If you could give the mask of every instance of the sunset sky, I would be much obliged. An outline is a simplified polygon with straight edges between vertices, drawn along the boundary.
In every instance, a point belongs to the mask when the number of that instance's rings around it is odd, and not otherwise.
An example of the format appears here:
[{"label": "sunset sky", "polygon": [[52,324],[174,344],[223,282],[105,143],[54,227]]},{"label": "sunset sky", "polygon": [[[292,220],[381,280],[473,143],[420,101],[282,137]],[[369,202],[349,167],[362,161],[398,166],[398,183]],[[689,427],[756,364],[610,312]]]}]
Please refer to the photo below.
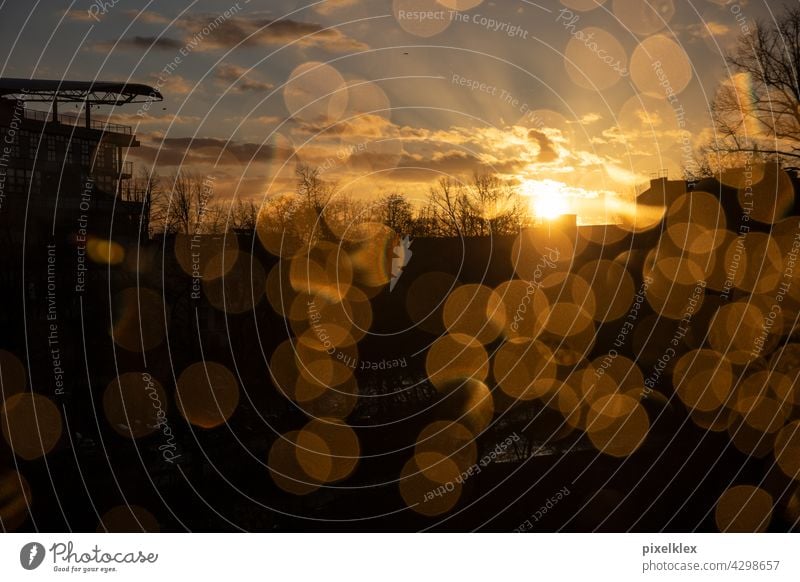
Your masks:
[{"label": "sunset sky", "polygon": [[181,164],[200,172],[215,174],[227,194],[252,199],[292,189],[296,162],[319,166],[327,179],[338,181],[342,192],[367,198],[397,190],[419,200],[442,175],[465,181],[476,171],[490,171],[521,184],[524,194],[542,193],[581,201],[579,213],[593,215],[608,192],[630,197],[634,188],[663,167],[676,179],[689,160],[685,152],[710,136],[708,102],[728,74],[721,54],[754,19],[772,20],[771,8],[762,1],[674,0],[631,0],[504,1],[456,0],[330,0],[313,3],[254,0],[157,1],[121,0],[93,3],[82,0],[74,2],[4,2],[0,33],[3,77],[127,80],[160,86],[165,99],[145,112],[133,104],[115,112],[117,122],[135,125],[143,146],[131,154],[138,166],[156,163],[161,173],[172,173]]}]

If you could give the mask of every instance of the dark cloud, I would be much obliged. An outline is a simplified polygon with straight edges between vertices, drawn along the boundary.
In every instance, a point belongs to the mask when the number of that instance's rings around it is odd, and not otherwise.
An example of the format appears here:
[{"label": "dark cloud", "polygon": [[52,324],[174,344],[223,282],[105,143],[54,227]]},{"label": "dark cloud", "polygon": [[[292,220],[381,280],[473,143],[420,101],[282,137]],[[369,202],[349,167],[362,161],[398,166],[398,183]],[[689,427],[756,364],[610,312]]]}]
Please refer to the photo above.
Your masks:
[{"label": "dark cloud", "polygon": [[250,46],[281,45],[296,41],[303,46],[314,46],[333,52],[343,52],[367,49],[368,45],[349,37],[337,29],[325,29],[319,24],[296,21],[288,19],[276,20],[257,17],[233,17],[220,22],[217,15],[191,15],[181,20],[178,25],[191,35],[200,35],[204,29],[209,30],[209,24],[218,21],[218,25],[210,34],[204,35],[200,42],[203,47],[220,48],[230,48],[236,46]]},{"label": "dark cloud", "polygon": [[315,5],[314,10],[320,14],[325,15],[329,15],[337,11],[357,6],[359,0],[326,0],[325,2]]},{"label": "dark cloud", "polygon": [[527,137],[538,144],[539,148],[539,153],[536,161],[540,163],[549,163],[558,159],[558,154],[553,144],[549,138],[545,133],[535,130],[530,130]]},{"label": "dark cloud", "polygon": [[134,36],[114,41],[101,41],[93,44],[92,47],[95,50],[107,51],[112,50],[126,49],[143,50],[150,49],[176,51],[184,46],[183,42],[170,37],[138,36]]},{"label": "dark cloud", "polygon": [[211,138],[185,138],[166,138],[161,141],[149,141],[130,153],[132,155],[150,164],[155,163],[162,166],[197,165],[207,166],[208,164],[233,166],[272,161],[278,157],[284,158],[289,152],[282,151],[269,144],[264,144],[240,142],[229,142],[223,139]]},{"label": "dark cloud", "polygon": [[148,11],[128,10],[124,12],[129,18],[138,20],[138,21],[150,24],[169,24],[171,19],[157,12],[149,10]]},{"label": "dark cloud", "polygon": [[[390,121],[382,116],[371,114],[362,114],[348,119],[335,122],[326,121],[320,122],[297,121],[295,127],[296,134],[315,136],[329,135],[333,136],[384,139],[399,136],[399,128]],[[348,117],[352,114],[347,112],[342,117]]]},{"label": "dark cloud", "polygon": [[438,156],[434,159],[427,158],[421,159],[405,155],[397,166],[397,171],[391,173],[393,179],[416,182],[432,182],[443,176],[460,177],[466,179],[476,173],[491,173],[510,174],[519,172],[526,162],[520,160],[506,160],[497,164],[489,164],[469,153],[453,151],[443,155]]},{"label": "dark cloud", "polygon": [[[176,22],[176,26],[183,30],[187,37],[181,40],[167,37],[137,36],[126,38],[119,41],[100,41],[91,46],[95,50],[108,50],[114,47],[121,49],[140,50],[150,48],[176,51],[188,46],[193,50],[228,49],[237,46],[277,46],[294,42],[304,47],[316,47],[331,52],[344,52],[362,50],[369,48],[367,44],[352,38],[337,29],[327,29],[319,24],[285,19],[277,20],[255,16],[236,16],[226,19],[217,14],[195,14],[187,16]],[[149,23],[161,23],[165,18],[153,13],[143,21]]]},{"label": "dark cloud", "polygon": [[232,90],[239,92],[261,92],[268,91],[274,88],[273,84],[261,81],[251,78],[252,72],[242,67],[230,64],[222,64],[215,70],[215,77],[220,80],[228,84]]},{"label": "dark cloud", "polygon": [[96,22],[96,20],[88,10],[68,10],[66,13],[66,17],[70,20],[81,22]]}]

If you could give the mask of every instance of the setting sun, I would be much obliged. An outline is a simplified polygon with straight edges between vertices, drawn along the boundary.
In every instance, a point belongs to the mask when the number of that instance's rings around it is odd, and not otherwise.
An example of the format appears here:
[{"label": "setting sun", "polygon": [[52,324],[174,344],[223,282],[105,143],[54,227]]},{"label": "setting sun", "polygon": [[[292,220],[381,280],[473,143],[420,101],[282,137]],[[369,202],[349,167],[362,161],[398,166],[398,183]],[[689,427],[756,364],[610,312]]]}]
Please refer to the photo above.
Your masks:
[{"label": "setting sun", "polygon": [[525,180],[522,184],[521,189],[524,194],[529,197],[536,217],[541,219],[550,220],[567,213],[571,210],[568,198],[568,194],[565,190],[565,185],[560,182],[552,180]]}]

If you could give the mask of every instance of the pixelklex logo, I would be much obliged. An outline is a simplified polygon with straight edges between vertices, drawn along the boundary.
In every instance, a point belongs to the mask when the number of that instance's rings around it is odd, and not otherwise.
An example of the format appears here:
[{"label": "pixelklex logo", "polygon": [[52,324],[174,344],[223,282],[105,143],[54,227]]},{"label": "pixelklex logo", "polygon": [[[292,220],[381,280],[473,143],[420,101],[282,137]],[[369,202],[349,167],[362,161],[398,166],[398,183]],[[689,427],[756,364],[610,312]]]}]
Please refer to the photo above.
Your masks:
[{"label": "pixelklex logo", "polygon": [[42,544],[35,542],[30,542],[23,546],[20,552],[20,562],[23,568],[27,570],[33,570],[39,567],[42,563],[45,557],[46,553],[44,546]]}]

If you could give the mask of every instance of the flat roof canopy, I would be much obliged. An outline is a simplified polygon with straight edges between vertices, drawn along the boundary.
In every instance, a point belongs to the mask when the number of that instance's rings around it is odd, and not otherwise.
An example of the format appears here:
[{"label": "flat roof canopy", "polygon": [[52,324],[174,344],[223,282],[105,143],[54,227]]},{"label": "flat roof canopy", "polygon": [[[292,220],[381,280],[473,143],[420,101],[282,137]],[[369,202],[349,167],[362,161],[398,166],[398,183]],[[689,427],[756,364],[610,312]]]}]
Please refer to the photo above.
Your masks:
[{"label": "flat roof canopy", "polygon": [[31,102],[51,102],[55,100],[63,102],[89,102],[95,104],[119,105],[124,104],[163,100],[161,93],[152,87],[143,84],[91,81],[69,81],[34,79],[0,78],[0,97],[6,97]]}]

